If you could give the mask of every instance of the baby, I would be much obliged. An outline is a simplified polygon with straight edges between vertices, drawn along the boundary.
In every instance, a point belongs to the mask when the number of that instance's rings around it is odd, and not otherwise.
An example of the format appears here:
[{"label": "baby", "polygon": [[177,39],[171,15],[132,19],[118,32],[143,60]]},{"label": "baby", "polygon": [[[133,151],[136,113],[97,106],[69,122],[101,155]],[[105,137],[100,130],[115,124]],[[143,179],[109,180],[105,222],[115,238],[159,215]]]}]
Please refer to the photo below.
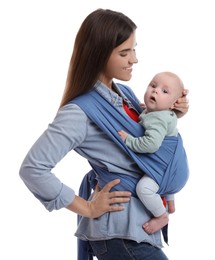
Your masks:
[{"label": "baby", "polygon": [[[145,134],[141,137],[133,137],[121,129],[118,133],[127,146],[134,151],[140,153],[153,153],[157,151],[161,145],[165,136],[177,136],[178,132],[177,127],[177,117],[173,109],[175,103],[182,95],[184,88],[182,81],[177,75],[171,72],[163,72],[156,74],[148,86],[144,95],[145,110],[139,115],[140,123],[145,129]],[[168,194],[165,196],[168,208],[168,212],[167,212],[160,195],[158,194],[159,186],[153,179],[146,175],[144,175],[137,184],[136,191],[140,199],[146,207],[154,216],[151,220],[143,224],[143,228],[148,234],[152,234],[168,224],[168,213],[172,213],[175,211],[174,194]]]}]

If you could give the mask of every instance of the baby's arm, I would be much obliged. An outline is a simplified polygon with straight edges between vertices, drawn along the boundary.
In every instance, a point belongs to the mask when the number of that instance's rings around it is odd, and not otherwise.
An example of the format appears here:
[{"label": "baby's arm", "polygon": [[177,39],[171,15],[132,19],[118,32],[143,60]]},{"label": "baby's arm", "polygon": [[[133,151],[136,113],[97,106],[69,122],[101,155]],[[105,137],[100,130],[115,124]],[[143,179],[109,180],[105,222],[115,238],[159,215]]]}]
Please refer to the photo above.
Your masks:
[{"label": "baby's arm", "polygon": [[169,124],[168,122],[169,120],[169,112],[167,111],[160,111],[158,112],[152,112],[145,115],[143,114],[140,115],[141,123],[145,130],[145,135],[143,136],[135,137],[129,134],[122,130],[118,132],[120,136],[125,143],[129,148],[135,152],[142,153],[153,153],[157,151],[161,145],[167,133]]}]

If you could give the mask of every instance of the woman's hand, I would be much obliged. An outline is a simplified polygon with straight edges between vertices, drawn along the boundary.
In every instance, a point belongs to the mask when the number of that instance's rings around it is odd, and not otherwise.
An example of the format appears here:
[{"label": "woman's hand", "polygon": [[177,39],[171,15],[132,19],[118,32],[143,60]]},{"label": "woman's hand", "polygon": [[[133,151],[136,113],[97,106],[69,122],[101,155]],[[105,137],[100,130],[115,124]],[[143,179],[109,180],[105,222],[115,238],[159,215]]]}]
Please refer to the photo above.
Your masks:
[{"label": "woman's hand", "polygon": [[116,204],[128,202],[130,199],[131,193],[126,191],[114,191],[110,192],[111,189],[120,182],[119,178],[114,180],[106,184],[103,189],[99,190],[99,188],[97,185],[94,192],[92,200],[90,202],[91,211],[92,213],[91,214],[93,218],[100,216],[107,212],[118,211],[120,211],[124,209],[124,205],[116,205]]},{"label": "woman's hand", "polygon": [[120,211],[124,209],[124,205],[117,205],[115,204],[129,202],[131,194],[130,192],[124,191],[114,191],[110,192],[111,189],[121,181],[117,179],[106,184],[103,189],[99,190],[99,189],[100,188],[96,187],[93,197],[91,201],[87,201],[83,199],[80,197],[76,196],[72,203],[67,207],[70,210],[82,216],[88,217],[91,218],[96,218],[102,215],[107,212],[118,211]]},{"label": "woman's hand", "polygon": [[182,117],[183,116],[188,112],[189,106],[189,100],[187,99],[188,91],[189,90],[184,90],[183,92],[183,96],[177,100],[175,104],[174,105],[173,109],[175,112],[178,118]]}]

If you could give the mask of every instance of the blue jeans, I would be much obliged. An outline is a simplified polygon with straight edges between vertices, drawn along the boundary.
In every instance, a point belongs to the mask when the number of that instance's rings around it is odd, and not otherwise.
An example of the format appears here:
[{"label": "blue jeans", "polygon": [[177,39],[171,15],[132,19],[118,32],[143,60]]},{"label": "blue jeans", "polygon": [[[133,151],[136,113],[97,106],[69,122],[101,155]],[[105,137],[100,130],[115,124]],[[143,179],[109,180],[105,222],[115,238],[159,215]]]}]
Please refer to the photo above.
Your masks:
[{"label": "blue jeans", "polygon": [[95,256],[100,260],[168,260],[168,259],[162,250],[147,243],[141,242],[143,243],[138,243],[132,240],[120,239],[110,239],[112,240],[94,241],[89,241],[91,247]]}]

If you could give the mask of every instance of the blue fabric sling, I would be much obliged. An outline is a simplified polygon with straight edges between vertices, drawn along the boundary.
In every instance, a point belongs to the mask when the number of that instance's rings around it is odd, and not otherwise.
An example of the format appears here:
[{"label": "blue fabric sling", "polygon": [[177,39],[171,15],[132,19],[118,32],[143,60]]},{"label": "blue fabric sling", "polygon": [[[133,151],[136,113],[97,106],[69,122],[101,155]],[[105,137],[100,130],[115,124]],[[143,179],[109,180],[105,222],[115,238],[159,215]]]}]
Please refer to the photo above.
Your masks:
[{"label": "blue fabric sling", "polygon": [[[183,142],[179,133],[177,137],[166,137],[158,151],[152,154],[145,154],[135,153],[126,146],[119,136],[118,131],[122,129],[134,136],[140,136],[144,135],[144,130],[142,126],[134,121],[126,115],[122,113],[107,100],[103,97],[95,90],[94,90],[72,100],[71,103],[76,103],[97,126],[102,130],[124,151],[134,160],[142,171],[156,181],[160,187],[158,193],[161,195],[178,193],[183,188],[187,181],[189,176],[189,171],[186,153],[183,146]],[[80,189],[79,195],[87,200],[95,186],[95,178],[101,188],[108,182],[114,179],[118,178],[121,180],[120,184],[113,188],[116,190],[127,190],[131,191],[133,196],[136,196],[135,188],[138,180],[127,175],[118,173],[110,173],[106,170],[90,163],[93,170],[88,173],[83,180]],[[86,241],[79,241],[78,256],[78,260],[90,260],[94,257],[89,255]],[[141,112],[139,105],[133,97],[128,88],[121,84],[117,84],[126,97],[130,100],[132,104],[137,111]]]}]

